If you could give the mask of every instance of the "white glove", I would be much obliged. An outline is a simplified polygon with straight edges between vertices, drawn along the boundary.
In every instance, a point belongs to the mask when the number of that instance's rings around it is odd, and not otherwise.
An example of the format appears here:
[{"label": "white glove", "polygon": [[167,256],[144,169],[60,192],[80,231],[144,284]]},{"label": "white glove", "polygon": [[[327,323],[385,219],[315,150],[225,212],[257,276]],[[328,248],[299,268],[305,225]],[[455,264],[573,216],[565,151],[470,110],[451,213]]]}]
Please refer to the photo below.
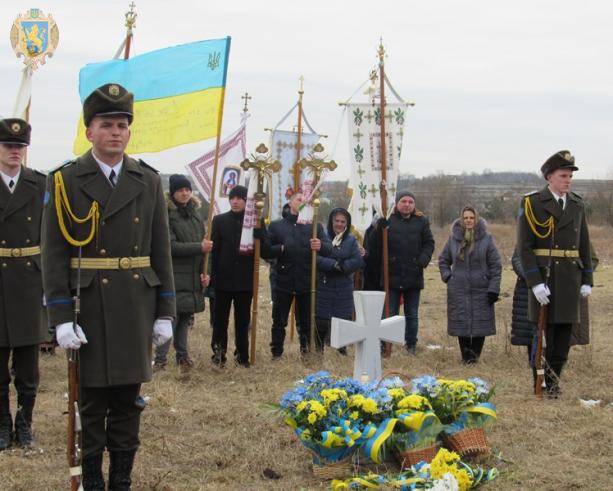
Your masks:
[{"label": "white glove", "polygon": [[153,327],[153,343],[156,347],[162,345],[172,338],[172,321],[169,319],[164,319],[160,318],[155,320]]},{"label": "white glove", "polygon": [[592,289],[590,285],[581,285],[580,290],[580,295],[584,298],[586,298],[591,295],[592,291]]},{"label": "white glove", "polygon": [[59,346],[65,349],[79,349],[82,344],[87,344],[87,340],[81,327],[77,324],[75,329],[73,329],[73,322],[67,322],[56,326],[56,338]]},{"label": "white glove", "polygon": [[540,304],[541,305],[546,305],[550,303],[549,297],[550,291],[548,287],[544,283],[540,283],[532,287],[532,291],[535,297]]}]

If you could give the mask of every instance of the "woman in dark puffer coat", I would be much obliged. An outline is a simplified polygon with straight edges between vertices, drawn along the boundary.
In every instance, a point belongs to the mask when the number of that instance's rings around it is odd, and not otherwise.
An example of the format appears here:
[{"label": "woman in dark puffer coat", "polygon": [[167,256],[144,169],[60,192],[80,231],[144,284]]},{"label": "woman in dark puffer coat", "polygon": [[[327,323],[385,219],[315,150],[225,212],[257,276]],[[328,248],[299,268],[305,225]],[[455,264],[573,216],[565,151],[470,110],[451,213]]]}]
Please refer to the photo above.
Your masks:
[{"label": "woman in dark puffer coat", "polygon": [[323,351],[324,342],[329,334],[331,318],[351,319],[354,307],[353,296],[353,273],[364,266],[364,262],[360,253],[356,238],[350,234],[351,224],[351,217],[348,211],[342,208],[334,208],[328,218],[327,233],[332,243],[332,253],[328,257],[317,255],[317,271],[318,275],[316,305],[316,319],[317,331],[316,346],[318,350]]},{"label": "woman in dark puffer coat", "polygon": [[496,334],[494,303],[499,299],[501,276],[501,259],[493,239],[487,229],[486,221],[480,219],[474,207],[465,206],[459,218],[453,223],[451,234],[439,258],[439,267],[442,280],[447,284],[447,300],[448,334],[458,337],[463,361],[469,365],[478,361],[483,347],[485,337]]}]

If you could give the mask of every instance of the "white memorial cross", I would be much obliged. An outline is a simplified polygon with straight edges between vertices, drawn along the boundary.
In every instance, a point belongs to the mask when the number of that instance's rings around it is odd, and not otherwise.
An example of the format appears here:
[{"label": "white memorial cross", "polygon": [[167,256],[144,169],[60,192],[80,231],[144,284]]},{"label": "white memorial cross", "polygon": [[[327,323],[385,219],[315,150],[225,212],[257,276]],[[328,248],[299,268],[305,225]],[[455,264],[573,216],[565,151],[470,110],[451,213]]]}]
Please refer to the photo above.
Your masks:
[{"label": "white memorial cross", "polygon": [[382,320],[381,317],[384,305],[385,293],[377,291],[355,291],[354,296],[356,315],[356,322],[332,317],[331,323],[331,346],[338,349],[355,343],[354,378],[360,381],[365,374],[369,381],[378,381],[381,377],[381,341],[404,344],[405,336],[405,319],[401,316],[395,316]]}]

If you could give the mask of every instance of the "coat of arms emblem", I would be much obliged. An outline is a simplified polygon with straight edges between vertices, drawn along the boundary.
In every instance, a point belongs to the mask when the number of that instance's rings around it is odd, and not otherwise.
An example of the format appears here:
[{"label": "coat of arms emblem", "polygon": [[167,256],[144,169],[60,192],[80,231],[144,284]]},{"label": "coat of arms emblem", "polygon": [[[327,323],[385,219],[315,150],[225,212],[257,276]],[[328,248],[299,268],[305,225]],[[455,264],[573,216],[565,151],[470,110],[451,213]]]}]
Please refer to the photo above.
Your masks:
[{"label": "coat of arms emblem", "polygon": [[41,9],[32,8],[24,14],[20,14],[14,22],[10,34],[11,44],[18,58],[24,56],[24,63],[36,69],[39,65],[45,64],[47,56],[52,56],[59,42],[59,30],[54,20],[51,15],[45,15]]}]

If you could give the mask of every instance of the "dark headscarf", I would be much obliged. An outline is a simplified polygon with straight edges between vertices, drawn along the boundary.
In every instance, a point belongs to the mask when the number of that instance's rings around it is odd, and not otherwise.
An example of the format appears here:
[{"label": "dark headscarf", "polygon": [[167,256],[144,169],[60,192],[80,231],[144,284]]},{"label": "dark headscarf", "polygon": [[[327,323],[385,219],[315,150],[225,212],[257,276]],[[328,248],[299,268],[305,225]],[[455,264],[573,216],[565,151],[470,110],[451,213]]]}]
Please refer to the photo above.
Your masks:
[{"label": "dark headscarf", "polygon": [[330,212],[328,221],[327,230],[328,235],[331,241],[336,235],[333,229],[333,220],[335,215],[340,214],[345,215],[347,222],[347,226],[342,238],[342,240],[345,240],[347,236],[351,231],[351,216],[349,212],[345,209],[340,207],[334,209]]}]

